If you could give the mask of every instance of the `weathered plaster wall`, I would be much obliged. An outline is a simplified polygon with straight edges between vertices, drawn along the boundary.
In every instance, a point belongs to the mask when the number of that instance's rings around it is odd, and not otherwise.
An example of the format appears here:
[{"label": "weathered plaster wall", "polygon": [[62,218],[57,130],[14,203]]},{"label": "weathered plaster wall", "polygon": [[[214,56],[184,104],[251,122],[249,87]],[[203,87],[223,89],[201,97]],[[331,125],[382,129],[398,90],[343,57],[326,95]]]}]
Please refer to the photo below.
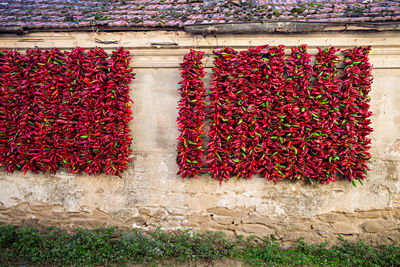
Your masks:
[{"label": "weathered plaster wall", "polygon": [[[54,225],[72,230],[77,227],[89,227],[115,225],[125,228],[133,227],[151,230],[159,225],[168,230],[187,227],[200,231],[211,230],[220,230],[232,235],[242,234],[273,235],[287,244],[302,236],[309,242],[334,241],[339,235],[351,240],[361,238],[376,245],[400,240],[400,110],[400,33],[375,33],[284,35],[231,35],[212,37],[193,36],[182,32],[122,32],[118,33],[38,33],[21,36],[7,35],[0,36],[0,48],[24,50],[33,47],[45,48],[54,46],[67,49],[78,45],[87,48],[101,46],[93,40],[117,40],[118,44],[100,45],[109,50],[117,46],[124,46],[135,55],[133,64],[137,76],[131,87],[134,117],[131,126],[134,137],[134,161],[121,178],[102,175],[95,177],[84,175],[73,175],[61,170],[55,175],[42,175],[17,173],[0,175],[0,221],[17,224]],[[375,67],[373,88],[371,93],[373,117],[372,151],[371,170],[363,186],[354,187],[346,181],[339,181],[329,185],[314,185],[306,182],[300,183],[283,182],[275,184],[257,176],[249,181],[241,180],[225,182],[221,185],[207,176],[184,181],[176,175],[175,152],[178,133],[176,124],[178,95],[179,65],[183,55],[192,47],[209,52],[225,45],[240,49],[267,43],[292,46],[304,43],[309,44],[311,53],[315,53],[315,46],[325,46],[330,44],[343,48],[359,45],[373,45],[371,60]],[[211,68],[213,58],[211,54],[206,58],[207,66]],[[176,47],[162,44],[177,43]]]}]

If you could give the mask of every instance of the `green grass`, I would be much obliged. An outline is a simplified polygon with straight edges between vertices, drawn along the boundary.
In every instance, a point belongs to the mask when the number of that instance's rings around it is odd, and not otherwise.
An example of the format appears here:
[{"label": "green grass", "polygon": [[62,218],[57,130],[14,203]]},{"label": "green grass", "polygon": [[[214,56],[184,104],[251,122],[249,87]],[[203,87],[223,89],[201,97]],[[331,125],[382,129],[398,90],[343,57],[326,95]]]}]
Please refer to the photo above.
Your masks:
[{"label": "green grass", "polygon": [[326,244],[316,245],[306,244],[300,239],[295,247],[288,249],[283,249],[277,241],[251,238],[247,239],[236,238],[232,239],[219,232],[210,232],[199,234],[186,230],[173,233],[166,233],[159,228],[151,234],[146,235],[138,231],[133,231],[128,233],[119,231],[115,228],[97,229],[91,230],[79,229],[70,234],[53,227],[43,231],[28,227],[19,228],[12,225],[0,224],[0,266],[31,265],[115,265],[138,264],[153,264],[162,263],[170,265],[171,263],[216,262],[227,259],[240,261],[250,266],[291,266],[295,265],[324,266],[395,266],[400,264],[400,244],[395,244],[376,249],[362,242],[354,244],[343,241],[338,245],[327,248]]}]

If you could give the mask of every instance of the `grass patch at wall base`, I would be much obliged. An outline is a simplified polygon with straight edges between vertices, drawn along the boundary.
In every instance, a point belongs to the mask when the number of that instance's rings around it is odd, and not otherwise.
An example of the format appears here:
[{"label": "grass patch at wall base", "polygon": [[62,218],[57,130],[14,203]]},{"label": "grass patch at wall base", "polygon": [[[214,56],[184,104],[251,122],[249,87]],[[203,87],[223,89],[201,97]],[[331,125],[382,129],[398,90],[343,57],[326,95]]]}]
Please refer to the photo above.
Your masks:
[{"label": "grass patch at wall base", "polygon": [[258,238],[256,243],[254,237],[246,239],[240,238],[230,238],[219,232],[194,233],[188,230],[166,233],[159,228],[151,234],[147,234],[134,230],[130,232],[121,232],[117,228],[78,229],[71,234],[53,227],[43,231],[28,227],[20,228],[12,225],[0,224],[0,265],[55,265],[136,264],[179,263],[207,262],[212,263],[227,260],[239,261],[251,266],[262,266],[266,265],[283,266],[303,265],[322,266],[393,266],[400,262],[400,244],[387,245],[379,249],[373,248],[361,241],[354,244],[344,241],[340,244],[329,247],[324,244],[317,245],[307,244],[300,239],[293,248],[283,249],[278,241],[271,239],[262,239]]}]

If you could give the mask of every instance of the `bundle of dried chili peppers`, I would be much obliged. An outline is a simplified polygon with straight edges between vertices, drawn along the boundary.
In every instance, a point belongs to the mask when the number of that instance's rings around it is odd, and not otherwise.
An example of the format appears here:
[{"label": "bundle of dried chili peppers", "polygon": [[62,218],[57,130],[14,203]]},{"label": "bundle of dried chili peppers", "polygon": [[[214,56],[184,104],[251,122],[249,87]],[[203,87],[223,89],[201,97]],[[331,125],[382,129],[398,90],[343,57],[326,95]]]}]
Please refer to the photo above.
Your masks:
[{"label": "bundle of dried chili peppers", "polygon": [[[259,174],[273,181],[286,180],[294,181],[309,178],[320,183],[326,183],[345,178],[353,182],[355,178],[361,182],[368,168],[366,162],[369,158],[370,141],[367,137],[372,130],[369,126],[370,122],[369,99],[368,95],[372,82],[371,73],[372,67],[368,60],[369,47],[357,47],[345,51],[343,78],[339,78],[341,74],[336,65],[339,61],[338,50],[331,46],[324,49],[319,48],[314,67],[310,65],[311,57],[305,45],[293,48],[289,57],[285,59],[283,46],[270,46],[266,45],[239,52],[229,48],[214,52],[215,62],[209,97],[210,102],[209,107],[211,121],[206,159],[208,170],[213,178],[221,182],[232,177],[251,178],[253,174]],[[204,97],[204,90],[194,91],[200,94]]]},{"label": "bundle of dried chili peppers", "polygon": [[51,50],[28,49],[25,55],[12,51],[0,51],[0,164],[9,172],[16,170],[55,173],[61,165],[73,172],[86,172],[90,174],[98,174],[102,172],[119,176],[128,166],[132,138],[129,132],[128,124],[131,118],[129,90],[128,86],[134,76],[129,66],[130,57],[129,52],[119,48],[109,56],[104,50],[97,48],[86,52],[77,46],[73,51],[64,53],[55,48]]}]

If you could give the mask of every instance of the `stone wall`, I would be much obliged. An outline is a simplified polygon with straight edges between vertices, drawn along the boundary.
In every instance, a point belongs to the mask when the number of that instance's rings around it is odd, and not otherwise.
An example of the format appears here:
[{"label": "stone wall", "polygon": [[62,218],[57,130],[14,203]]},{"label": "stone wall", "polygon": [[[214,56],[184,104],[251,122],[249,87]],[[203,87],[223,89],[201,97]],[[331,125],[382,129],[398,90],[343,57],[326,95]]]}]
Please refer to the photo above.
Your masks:
[{"label": "stone wall", "polygon": [[[122,178],[102,175],[96,177],[69,173],[61,170],[55,175],[16,172],[12,174],[1,173],[0,178],[0,222],[48,226],[54,225],[70,230],[77,227],[118,226],[122,228],[137,228],[152,232],[159,225],[168,231],[188,227],[196,231],[219,230],[231,235],[257,235],[261,237],[271,235],[287,244],[303,236],[305,241],[319,243],[323,241],[336,242],[338,236],[351,240],[363,239],[374,245],[400,241],[400,138],[400,45],[400,34],[395,32],[371,33],[343,33],[296,35],[226,35],[206,37],[179,32],[156,32],[87,33],[33,33],[21,36],[1,35],[0,48],[23,50],[34,47],[45,48],[54,46],[69,49],[78,45],[88,49],[99,45],[95,40],[118,41],[118,44],[100,45],[108,51],[118,46],[124,46],[135,55],[133,62],[136,78],[131,86],[134,118],[131,124],[134,137],[133,162]],[[176,124],[178,95],[179,63],[189,48],[196,48],[207,52],[206,63],[208,74],[213,60],[211,50],[225,46],[241,49],[260,44],[283,44],[289,47],[303,43],[309,44],[311,53],[315,55],[315,46],[325,46],[331,44],[340,48],[346,48],[357,45],[372,45],[371,61],[374,65],[374,82],[371,94],[373,117],[372,152],[373,158],[370,162],[371,170],[365,183],[354,188],[348,181],[340,181],[327,185],[318,185],[307,182],[292,183],[282,182],[275,184],[257,176],[250,180],[233,180],[220,184],[206,175],[193,179],[183,180],[176,175],[176,139],[179,135]]]}]

